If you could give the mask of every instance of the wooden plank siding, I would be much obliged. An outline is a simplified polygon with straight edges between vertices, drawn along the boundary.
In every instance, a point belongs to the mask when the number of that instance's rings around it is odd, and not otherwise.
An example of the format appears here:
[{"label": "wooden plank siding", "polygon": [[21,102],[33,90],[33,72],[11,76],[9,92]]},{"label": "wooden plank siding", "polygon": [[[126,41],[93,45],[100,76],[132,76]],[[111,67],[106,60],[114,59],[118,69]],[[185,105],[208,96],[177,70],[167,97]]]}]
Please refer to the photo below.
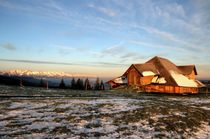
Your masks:
[{"label": "wooden plank siding", "polygon": [[140,80],[141,85],[146,85],[151,84],[152,80],[154,76],[144,76],[146,77],[141,77]]},{"label": "wooden plank siding", "polygon": [[192,87],[187,87],[173,86],[157,85],[151,85],[153,84],[144,86],[145,93],[146,92],[157,92],[172,93],[179,93],[177,94],[182,93],[198,93],[198,88]]},{"label": "wooden plank siding", "polygon": [[129,70],[127,77],[129,86],[130,85],[140,85],[140,78],[141,78],[138,72],[133,68],[131,68],[130,71]]},{"label": "wooden plank siding", "polygon": [[139,74],[136,70],[135,68],[131,67],[128,73],[127,74],[128,84],[131,85],[145,85],[150,84],[154,76],[146,76],[144,77]]}]

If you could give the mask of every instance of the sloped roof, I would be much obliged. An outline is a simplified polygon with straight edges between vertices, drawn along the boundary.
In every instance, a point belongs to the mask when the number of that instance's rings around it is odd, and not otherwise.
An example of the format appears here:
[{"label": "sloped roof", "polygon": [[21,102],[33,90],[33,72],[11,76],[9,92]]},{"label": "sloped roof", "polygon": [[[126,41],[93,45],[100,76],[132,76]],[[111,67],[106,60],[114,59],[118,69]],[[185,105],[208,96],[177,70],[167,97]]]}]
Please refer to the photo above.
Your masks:
[{"label": "sloped roof", "polygon": [[[195,70],[195,74],[197,75],[197,73],[194,65],[182,66],[177,66],[173,63],[167,59],[156,56],[154,57],[143,64],[132,64],[131,67],[134,66],[135,69],[142,75],[144,74],[141,74],[145,71],[150,71],[154,73],[154,74],[159,76],[160,77],[164,77],[164,78],[166,81],[165,85],[179,86],[182,81],[174,78],[179,76],[172,76],[175,75],[188,75],[193,71],[191,70]],[[188,79],[189,81],[189,88],[190,86],[190,82],[196,82],[192,80],[190,80],[186,77],[185,82],[184,86],[186,86],[187,82]],[[123,75],[127,74],[127,73],[130,68],[123,74]],[[185,77],[181,76],[184,78],[185,78]],[[174,73],[173,75],[171,74]]]},{"label": "sloped roof", "polygon": [[185,65],[183,66],[177,66],[182,72],[184,75],[188,75],[192,73],[193,69],[195,71],[195,75],[197,75],[197,71],[196,70],[195,65]]},{"label": "sloped roof", "polygon": [[123,84],[127,83],[127,78],[123,76],[119,76],[119,77],[114,78],[108,81],[107,82],[107,83],[112,82],[116,83],[117,84]]},{"label": "sloped roof", "polygon": [[151,71],[156,74],[159,74],[154,64],[150,63],[146,63],[142,64],[133,64],[134,67],[141,73],[145,71]]},{"label": "sloped roof", "polygon": [[206,85],[205,85],[201,82],[199,80],[195,80],[198,85],[198,87],[206,87]]},{"label": "sloped roof", "polygon": [[158,71],[160,76],[161,77],[165,77],[166,83],[166,85],[178,86],[178,85],[171,75],[170,76],[170,72],[168,71],[172,70],[175,71],[179,73],[181,73],[181,72],[177,67],[177,66],[170,61],[164,58],[163,58],[156,56],[154,57],[145,63],[150,63],[154,65]]}]

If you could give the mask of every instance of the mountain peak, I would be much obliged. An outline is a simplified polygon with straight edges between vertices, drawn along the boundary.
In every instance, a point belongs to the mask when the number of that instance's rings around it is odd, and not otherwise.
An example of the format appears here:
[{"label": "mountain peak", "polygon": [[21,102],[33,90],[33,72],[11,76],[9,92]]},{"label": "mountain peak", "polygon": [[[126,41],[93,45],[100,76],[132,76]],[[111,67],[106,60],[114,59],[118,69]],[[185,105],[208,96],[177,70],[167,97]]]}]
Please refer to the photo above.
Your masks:
[{"label": "mountain peak", "polygon": [[12,70],[0,72],[2,74],[13,76],[24,76],[39,77],[63,77],[61,78],[67,77],[65,78],[71,77],[69,78],[74,77],[96,77],[95,75],[91,75],[77,74],[78,75],[63,72],[49,71],[38,71],[24,70],[18,69],[14,69]]}]

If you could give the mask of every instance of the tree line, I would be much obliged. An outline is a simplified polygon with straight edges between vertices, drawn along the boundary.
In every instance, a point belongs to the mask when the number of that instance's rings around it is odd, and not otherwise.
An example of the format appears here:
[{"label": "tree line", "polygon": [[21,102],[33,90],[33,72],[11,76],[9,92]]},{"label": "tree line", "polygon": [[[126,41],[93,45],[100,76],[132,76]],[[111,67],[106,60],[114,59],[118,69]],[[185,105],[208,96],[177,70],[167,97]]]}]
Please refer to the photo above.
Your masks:
[{"label": "tree line", "polygon": [[[68,89],[79,90],[105,90],[105,86],[102,79],[101,81],[98,77],[96,80],[94,84],[91,84],[88,78],[86,78],[83,82],[83,79],[78,78],[77,80],[74,78],[73,77],[70,83],[70,87],[66,85],[66,84],[63,78],[61,80],[61,82],[60,82],[58,87],[61,89],[66,89],[70,88]],[[41,87],[46,87],[46,82],[43,81],[43,79],[41,79],[40,84]]]}]

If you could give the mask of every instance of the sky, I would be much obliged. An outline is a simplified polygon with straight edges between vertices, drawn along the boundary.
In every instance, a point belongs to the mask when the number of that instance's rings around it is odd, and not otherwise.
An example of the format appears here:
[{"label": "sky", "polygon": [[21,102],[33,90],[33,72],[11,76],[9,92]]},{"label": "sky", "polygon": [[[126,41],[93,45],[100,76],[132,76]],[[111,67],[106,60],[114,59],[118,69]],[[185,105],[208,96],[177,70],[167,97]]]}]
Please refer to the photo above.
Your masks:
[{"label": "sky", "polygon": [[143,63],[155,56],[159,56],[169,59],[177,65],[196,64],[199,79],[210,79],[210,0],[126,0],[29,0],[0,0],[0,70],[23,69],[38,71],[60,71],[75,74],[82,74],[95,75],[101,77],[114,77],[122,75],[129,66],[133,63]]}]

